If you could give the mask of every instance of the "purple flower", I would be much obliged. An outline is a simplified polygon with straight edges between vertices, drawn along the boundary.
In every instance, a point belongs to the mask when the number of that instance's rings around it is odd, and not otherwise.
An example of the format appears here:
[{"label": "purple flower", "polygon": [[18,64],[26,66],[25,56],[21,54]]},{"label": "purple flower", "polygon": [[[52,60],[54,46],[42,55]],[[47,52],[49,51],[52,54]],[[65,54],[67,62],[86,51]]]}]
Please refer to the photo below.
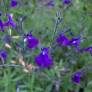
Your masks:
[{"label": "purple flower", "polygon": [[92,46],[87,46],[89,47],[83,48],[83,51],[89,52],[92,56]]},{"label": "purple flower", "polygon": [[57,38],[56,40],[58,44],[59,43],[61,45],[65,46],[69,45],[69,40],[64,34],[60,34]]},{"label": "purple flower", "polygon": [[4,31],[4,26],[2,20],[0,20],[0,29],[3,33]]},{"label": "purple flower", "polygon": [[78,47],[80,43],[80,39],[75,37],[70,40],[70,45],[72,45],[76,47]]},{"label": "purple flower", "polygon": [[53,0],[50,1],[45,5],[49,7],[54,7],[54,3]]},{"label": "purple flower", "polygon": [[43,68],[47,68],[51,66],[52,64],[52,59],[50,55],[49,56],[48,48],[42,48],[41,51],[42,52],[35,57],[35,61],[38,66]]},{"label": "purple flower", "polygon": [[15,0],[10,0],[10,6],[12,7],[16,7],[17,5],[17,1]]},{"label": "purple flower", "polygon": [[16,27],[16,25],[14,21],[13,20],[13,14],[7,14],[6,17],[7,15],[8,19],[4,24],[4,26],[9,26]]},{"label": "purple flower", "polygon": [[7,56],[7,52],[3,49],[0,49],[0,57],[1,59],[6,60]]},{"label": "purple flower", "polygon": [[26,43],[28,48],[33,48],[37,46],[39,42],[39,40],[30,33],[25,35],[24,40]]},{"label": "purple flower", "polygon": [[10,43],[11,41],[11,36],[9,35],[4,35],[3,37],[2,35],[2,40],[6,43]]},{"label": "purple flower", "polygon": [[80,82],[80,80],[82,75],[81,71],[76,71],[72,76],[72,81],[77,84],[81,83]]},{"label": "purple flower", "polygon": [[71,2],[71,0],[63,0],[63,4],[70,4]]}]

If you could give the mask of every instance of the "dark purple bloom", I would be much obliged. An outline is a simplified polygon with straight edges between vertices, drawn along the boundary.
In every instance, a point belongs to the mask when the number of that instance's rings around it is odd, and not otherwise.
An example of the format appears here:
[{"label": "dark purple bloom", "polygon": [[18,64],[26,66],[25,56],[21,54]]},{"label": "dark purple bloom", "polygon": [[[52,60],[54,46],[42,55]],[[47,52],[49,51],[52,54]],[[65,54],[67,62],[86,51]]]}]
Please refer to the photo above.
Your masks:
[{"label": "dark purple bloom", "polygon": [[37,46],[39,42],[39,40],[30,33],[26,35],[25,34],[24,41],[26,41],[27,47],[29,48],[33,48]]},{"label": "dark purple bloom", "polygon": [[4,24],[4,26],[9,26],[16,27],[16,25],[14,21],[13,20],[13,14],[7,14],[6,17],[7,15],[8,19]]},{"label": "dark purple bloom", "polygon": [[78,47],[80,43],[80,38],[77,38],[75,37],[70,40],[70,45],[72,45],[76,47]]},{"label": "dark purple bloom", "polygon": [[10,6],[12,7],[16,7],[17,5],[17,1],[15,0],[10,0]]},{"label": "dark purple bloom", "polygon": [[0,57],[1,59],[6,60],[7,56],[7,52],[3,49],[0,49]]},{"label": "dark purple bloom", "polygon": [[92,46],[87,46],[89,47],[83,48],[83,51],[89,52],[92,56]]},{"label": "dark purple bloom", "polygon": [[69,40],[64,34],[60,34],[57,38],[56,40],[58,44],[59,43],[61,45],[65,46],[69,45]]},{"label": "dark purple bloom", "polygon": [[71,0],[63,0],[63,4],[70,4],[71,2]]},{"label": "dark purple bloom", "polygon": [[10,43],[11,41],[11,36],[9,35],[4,35],[2,38],[2,40],[6,43]]},{"label": "dark purple bloom", "polygon": [[49,7],[54,7],[54,3],[53,0],[50,1],[45,5]]},{"label": "dark purple bloom", "polygon": [[35,59],[36,64],[40,67],[45,68],[50,67],[52,64],[52,59],[50,55],[49,56],[48,48],[42,48],[41,51],[41,53],[36,56]]},{"label": "dark purple bloom", "polygon": [[81,71],[76,71],[72,76],[72,81],[77,84],[79,84],[81,79],[82,74]]},{"label": "dark purple bloom", "polygon": [[4,31],[4,26],[2,20],[0,20],[0,29],[3,33]]}]

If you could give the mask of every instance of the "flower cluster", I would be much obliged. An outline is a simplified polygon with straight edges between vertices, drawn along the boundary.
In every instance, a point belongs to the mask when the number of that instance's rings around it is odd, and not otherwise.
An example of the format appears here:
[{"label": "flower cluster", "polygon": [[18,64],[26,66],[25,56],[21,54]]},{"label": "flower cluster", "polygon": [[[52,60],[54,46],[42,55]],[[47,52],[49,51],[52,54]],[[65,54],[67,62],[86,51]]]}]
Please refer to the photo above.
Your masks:
[{"label": "flower cluster", "polygon": [[61,45],[64,46],[74,46],[75,47],[75,51],[76,50],[79,52],[89,52],[92,56],[92,46],[89,46],[84,48],[80,48],[81,38],[79,37],[73,37],[70,39],[66,36],[64,34],[60,34],[56,39],[56,42]]},{"label": "flower cluster", "polygon": [[[35,60],[36,64],[40,67],[45,68],[50,67],[48,66],[52,65],[52,59],[50,55],[49,56],[48,48],[42,48],[41,51],[41,53],[36,56],[35,55]],[[39,40],[35,37],[31,34],[33,33],[29,33],[24,36],[24,40],[26,43],[26,47],[30,48],[31,49],[35,47],[39,44]]]},{"label": "flower cluster", "polygon": [[78,47],[80,43],[80,38],[76,37],[74,37],[71,39],[70,39],[66,36],[64,34],[60,34],[56,39],[56,42],[63,46],[66,46],[71,45],[75,47]]}]

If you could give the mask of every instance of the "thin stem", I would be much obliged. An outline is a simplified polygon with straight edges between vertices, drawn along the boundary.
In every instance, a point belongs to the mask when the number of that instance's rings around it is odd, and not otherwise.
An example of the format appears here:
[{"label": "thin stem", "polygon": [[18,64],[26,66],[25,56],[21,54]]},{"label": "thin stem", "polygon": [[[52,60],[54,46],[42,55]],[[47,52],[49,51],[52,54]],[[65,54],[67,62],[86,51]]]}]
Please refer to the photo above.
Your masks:
[{"label": "thin stem", "polygon": [[51,48],[52,46],[56,32],[57,32],[58,25],[61,23],[63,18],[61,18],[61,11],[59,10],[56,14],[57,19],[55,21],[55,25],[53,35],[50,45]]},{"label": "thin stem", "polygon": [[19,34],[24,34],[23,27],[23,22],[26,18],[26,16],[24,15],[20,15],[18,19],[18,29],[16,28],[18,30]]},{"label": "thin stem", "polygon": [[21,65],[17,65],[11,64],[3,64],[1,65],[0,66],[1,67],[23,67]]},{"label": "thin stem", "polygon": [[16,84],[16,92],[20,92],[19,83],[19,81],[17,81]]},{"label": "thin stem", "polygon": [[24,36],[12,36],[13,39],[19,39],[23,37]]},{"label": "thin stem", "polygon": [[5,12],[6,14],[8,10],[5,3],[5,0],[3,0],[4,10],[5,8]]}]

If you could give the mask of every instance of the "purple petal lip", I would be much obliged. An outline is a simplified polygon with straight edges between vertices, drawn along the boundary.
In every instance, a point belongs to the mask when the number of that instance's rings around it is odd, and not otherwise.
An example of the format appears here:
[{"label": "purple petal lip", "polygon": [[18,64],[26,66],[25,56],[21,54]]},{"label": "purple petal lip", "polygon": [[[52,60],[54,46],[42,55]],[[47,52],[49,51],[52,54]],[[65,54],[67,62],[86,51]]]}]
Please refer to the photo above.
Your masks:
[{"label": "purple petal lip", "polygon": [[7,56],[7,52],[3,49],[0,49],[0,58],[3,58],[1,59],[6,60]]},{"label": "purple petal lip", "polygon": [[78,47],[80,43],[80,39],[75,37],[70,40],[70,45],[72,45],[76,47]]},{"label": "purple petal lip", "polygon": [[2,32],[4,31],[4,27],[7,26],[9,26],[16,27],[16,26],[15,22],[14,22],[11,14],[10,14],[5,15],[9,18],[8,19],[6,22],[2,22],[2,20],[0,20],[0,28]]},{"label": "purple petal lip", "polygon": [[30,39],[28,39],[27,42],[27,46],[28,48],[32,48],[38,45],[39,42],[38,39],[34,38]]},{"label": "purple petal lip", "polygon": [[38,66],[44,68],[50,67],[52,64],[52,59],[48,52],[46,48],[43,48],[40,54],[39,54],[35,57],[35,61]]},{"label": "purple petal lip", "polygon": [[54,3],[53,0],[52,0],[45,5],[49,7],[54,7]]},{"label": "purple petal lip", "polygon": [[91,55],[92,57],[92,46],[89,46],[82,49],[82,50],[86,52],[89,52]]},{"label": "purple petal lip", "polygon": [[14,22],[11,14],[10,14],[5,15],[9,18],[8,19],[4,24],[4,26],[9,26],[16,27],[16,26],[15,22]]},{"label": "purple petal lip", "polygon": [[1,19],[0,22],[0,29],[3,33],[4,31],[4,25]]},{"label": "purple petal lip", "polygon": [[25,40],[26,38],[26,43],[28,48],[32,48],[36,47],[39,43],[39,40],[30,33],[28,34],[26,34],[24,38]]},{"label": "purple petal lip", "polygon": [[39,55],[35,57],[36,64],[41,67],[46,68],[44,67],[49,67],[52,63],[52,61],[50,57],[46,54],[45,55],[41,54],[39,54]]},{"label": "purple petal lip", "polygon": [[56,40],[58,44],[59,43],[61,45],[65,46],[69,45],[69,41],[70,43],[69,39],[64,35],[62,34],[58,36]]},{"label": "purple petal lip", "polygon": [[46,48],[41,48],[41,51],[44,53],[48,53],[49,52],[49,48],[45,47]]},{"label": "purple petal lip", "polygon": [[70,4],[71,2],[71,0],[63,0],[63,3],[66,4]]},{"label": "purple petal lip", "polygon": [[12,7],[16,7],[17,5],[17,1],[15,0],[11,0],[10,3],[11,8]]},{"label": "purple petal lip", "polygon": [[92,51],[92,46],[87,46],[89,47],[84,48],[84,51]]},{"label": "purple petal lip", "polygon": [[71,77],[73,82],[77,84],[79,84],[81,80],[82,73],[80,71],[76,71],[72,76],[73,77]]}]

